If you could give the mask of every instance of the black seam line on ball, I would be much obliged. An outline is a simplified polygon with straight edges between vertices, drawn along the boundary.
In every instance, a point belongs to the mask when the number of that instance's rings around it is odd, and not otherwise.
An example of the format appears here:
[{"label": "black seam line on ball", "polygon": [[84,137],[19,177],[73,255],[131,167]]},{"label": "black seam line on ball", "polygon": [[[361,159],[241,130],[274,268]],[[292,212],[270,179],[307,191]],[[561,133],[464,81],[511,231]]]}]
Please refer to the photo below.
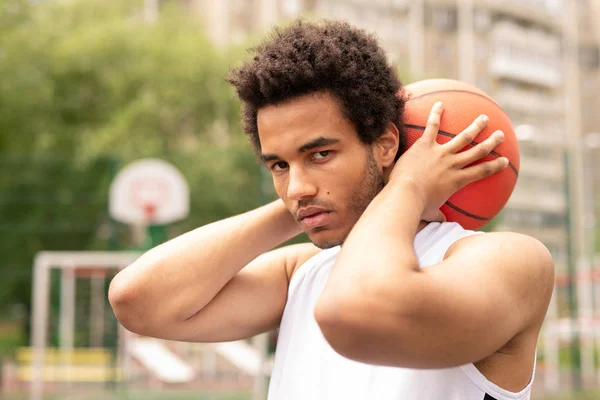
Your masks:
[{"label": "black seam line on ball", "polygon": [[445,204],[454,210],[464,215],[473,219],[484,221],[489,221],[493,218],[479,216],[471,213],[462,209],[448,201],[446,201]]},{"label": "black seam line on ball", "polygon": [[[456,137],[456,135],[451,133],[440,130],[438,130],[438,134],[448,137],[452,138]],[[405,125],[406,128],[418,130],[423,131],[425,130],[425,127],[406,124],[408,125]],[[513,171],[517,178],[519,176],[518,172],[515,166],[509,161],[509,168]],[[493,150],[489,153],[496,157],[501,157],[503,156]],[[472,141],[469,143],[473,146],[480,144],[479,142]]]},{"label": "black seam line on ball", "polygon": [[475,92],[469,90],[453,89],[444,89],[446,90],[441,90],[433,92],[426,93],[413,97],[408,98],[405,102],[408,102],[424,97],[434,94],[445,93],[466,93],[478,96],[484,99],[489,101],[495,105],[504,112],[501,106],[496,101],[489,97],[485,95]]}]

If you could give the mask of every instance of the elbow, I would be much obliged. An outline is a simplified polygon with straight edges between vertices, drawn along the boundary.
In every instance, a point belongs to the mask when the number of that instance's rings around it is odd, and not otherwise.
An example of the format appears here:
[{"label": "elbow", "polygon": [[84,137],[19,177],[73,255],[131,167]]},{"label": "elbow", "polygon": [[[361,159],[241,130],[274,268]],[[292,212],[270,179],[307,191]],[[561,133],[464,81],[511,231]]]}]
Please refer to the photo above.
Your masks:
[{"label": "elbow", "polygon": [[[338,304],[331,302],[319,301],[315,307],[314,316],[319,327],[324,337],[328,343],[336,352],[342,356],[353,360],[360,361],[361,335],[360,317],[346,305]],[[363,325],[367,321],[363,319]],[[354,322],[359,320],[359,323]]]},{"label": "elbow", "polygon": [[398,338],[392,341],[397,345],[404,332],[397,327],[408,326],[418,312],[418,303],[396,293],[386,296],[382,292],[377,295],[336,296],[324,293],[315,305],[314,314],[315,319],[325,339],[334,350],[343,357],[359,362],[376,364],[395,365],[396,360],[391,360],[386,349],[390,344],[385,344],[391,337]]},{"label": "elbow", "polygon": [[142,312],[143,308],[142,299],[143,297],[138,289],[131,282],[124,269],[111,281],[108,292],[108,299],[110,304],[117,319],[122,326],[129,331],[139,334],[146,334],[147,329],[146,319]]}]

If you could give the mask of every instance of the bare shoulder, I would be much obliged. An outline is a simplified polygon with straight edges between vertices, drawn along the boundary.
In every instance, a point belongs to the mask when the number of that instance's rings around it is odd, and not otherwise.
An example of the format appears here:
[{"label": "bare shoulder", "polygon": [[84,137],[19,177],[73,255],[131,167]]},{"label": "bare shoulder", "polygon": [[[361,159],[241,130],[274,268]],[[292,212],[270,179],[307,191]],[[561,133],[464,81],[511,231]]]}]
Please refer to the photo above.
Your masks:
[{"label": "bare shoulder", "polygon": [[446,258],[471,259],[478,259],[482,261],[481,267],[499,279],[510,282],[511,286],[529,293],[526,297],[537,299],[540,307],[539,312],[544,315],[554,286],[554,264],[551,254],[543,243],[533,237],[513,232],[494,232],[480,235],[469,236],[458,241],[451,246],[447,253]]},{"label": "bare shoulder", "polygon": [[448,254],[458,251],[462,251],[464,247],[470,247],[474,246],[484,248],[488,250],[501,249],[508,247],[512,248],[521,252],[530,253],[532,252],[541,258],[547,259],[551,259],[550,254],[544,244],[537,239],[527,235],[513,232],[493,232],[484,234],[468,236],[455,242],[448,251]]},{"label": "bare shoulder", "polygon": [[289,282],[299,267],[322,250],[310,243],[301,243],[282,247],[274,250],[273,250],[263,256],[276,258],[281,262],[283,262],[287,278]]},{"label": "bare shoulder", "polygon": [[498,268],[504,271],[509,271],[531,278],[535,276],[544,281],[549,281],[553,286],[554,272],[554,265],[551,254],[543,243],[533,237],[513,232],[494,232],[480,235],[469,236],[459,240],[450,247],[446,255],[446,259],[458,257],[463,258],[467,257],[483,260],[493,268]]}]

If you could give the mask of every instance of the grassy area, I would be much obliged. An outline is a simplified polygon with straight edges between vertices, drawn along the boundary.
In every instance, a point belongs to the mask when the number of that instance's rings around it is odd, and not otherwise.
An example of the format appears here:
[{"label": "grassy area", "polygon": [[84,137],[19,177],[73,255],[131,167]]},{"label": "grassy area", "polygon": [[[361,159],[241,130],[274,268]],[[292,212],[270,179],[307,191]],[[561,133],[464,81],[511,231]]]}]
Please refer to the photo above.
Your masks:
[{"label": "grassy area", "polygon": [[[212,392],[190,391],[156,391],[154,392],[135,392],[116,394],[103,393],[91,394],[69,395],[66,396],[62,395],[45,396],[43,400],[251,400],[251,394],[247,392]],[[28,400],[28,396],[24,393],[19,395],[3,395],[2,400]]]},{"label": "grassy area", "polygon": [[[251,394],[247,392],[210,392],[212,393],[197,391],[156,391],[154,392],[133,392],[126,394],[115,395],[103,394],[90,395],[50,396],[44,398],[44,400],[251,400]],[[540,394],[533,396],[532,400],[596,400],[600,399],[600,391],[594,391],[592,392],[564,393],[556,395]],[[27,400],[27,395],[17,395],[15,396],[2,396],[2,400]]]},{"label": "grassy area", "polygon": [[15,323],[5,322],[0,321],[0,358],[13,355],[16,348],[25,344],[25,335],[22,333],[20,325]]}]

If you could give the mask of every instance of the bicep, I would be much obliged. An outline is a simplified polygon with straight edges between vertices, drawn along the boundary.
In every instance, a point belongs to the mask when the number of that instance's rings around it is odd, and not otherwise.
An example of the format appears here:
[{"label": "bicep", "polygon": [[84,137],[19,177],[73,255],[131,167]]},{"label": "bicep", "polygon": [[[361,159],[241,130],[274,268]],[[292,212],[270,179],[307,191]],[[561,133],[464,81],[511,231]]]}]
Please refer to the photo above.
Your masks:
[{"label": "bicep", "polygon": [[290,271],[296,268],[298,263],[302,263],[317,252],[312,244],[299,244],[285,247],[268,252],[256,258],[231,279],[212,300],[199,312],[183,323],[176,340],[207,342],[232,341],[251,337],[257,334],[273,330],[278,326],[286,303]]},{"label": "bicep", "polygon": [[[332,331],[336,351],[357,361],[375,364],[417,368],[445,368],[474,362],[483,359],[499,349],[519,333],[542,322],[552,292],[553,282],[553,265],[547,249],[534,239],[514,234],[487,234],[463,239],[455,245],[451,256],[441,263],[404,275],[391,294],[387,289],[378,297],[354,301],[337,311],[339,317],[327,322]],[[332,329],[331,324],[338,324],[342,327]]]},{"label": "bicep", "polygon": [[510,234],[486,234],[463,242],[449,258],[437,265],[425,268],[414,276],[411,294],[418,305],[408,308],[412,314],[404,316],[410,343],[415,344],[412,348],[413,356],[426,363],[434,362],[449,365],[457,365],[482,359],[499,349],[519,333],[534,324],[541,324],[552,291],[553,281],[553,266],[548,251],[536,240],[525,236]]}]

